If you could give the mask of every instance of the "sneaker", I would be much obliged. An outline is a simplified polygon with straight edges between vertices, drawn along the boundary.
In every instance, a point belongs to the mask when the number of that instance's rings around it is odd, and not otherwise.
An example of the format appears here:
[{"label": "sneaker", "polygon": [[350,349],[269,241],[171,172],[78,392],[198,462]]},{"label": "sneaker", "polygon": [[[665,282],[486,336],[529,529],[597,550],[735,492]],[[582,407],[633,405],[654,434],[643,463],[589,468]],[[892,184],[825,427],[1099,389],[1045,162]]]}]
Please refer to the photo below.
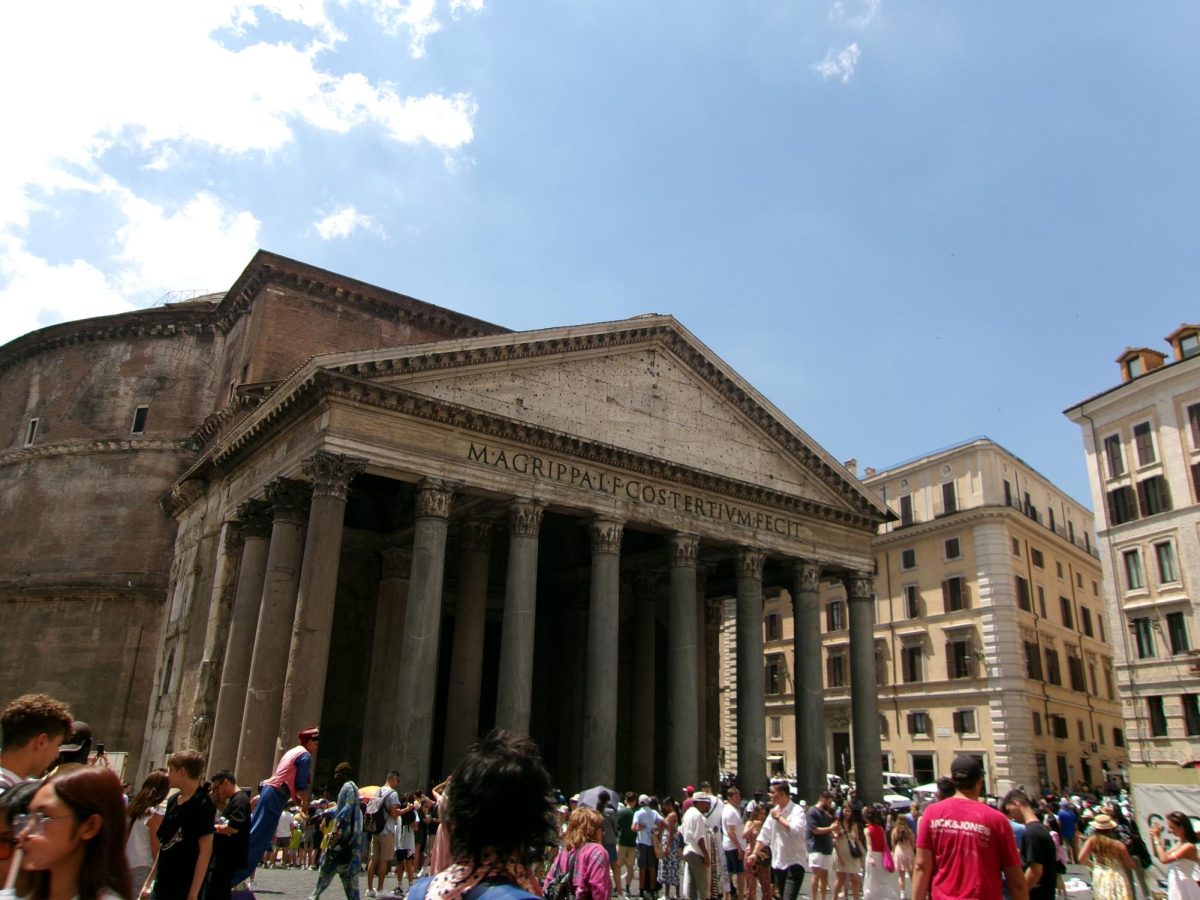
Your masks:
[{"label": "sneaker", "polygon": [[369,898],[377,898],[377,893],[375,889],[371,888],[366,891],[366,896]]}]

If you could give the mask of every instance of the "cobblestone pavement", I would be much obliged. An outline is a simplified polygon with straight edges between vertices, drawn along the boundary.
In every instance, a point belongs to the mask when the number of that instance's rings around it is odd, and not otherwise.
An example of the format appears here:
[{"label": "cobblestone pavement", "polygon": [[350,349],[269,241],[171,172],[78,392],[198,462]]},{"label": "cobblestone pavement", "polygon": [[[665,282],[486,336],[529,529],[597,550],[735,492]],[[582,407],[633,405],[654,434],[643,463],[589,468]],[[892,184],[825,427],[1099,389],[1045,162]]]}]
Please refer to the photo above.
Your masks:
[{"label": "cobblestone pavement", "polygon": [[[255,896],[266,900],[306,900],[316,885],[317,872],[307,869],[260,869],[255,876]],[[335,878],[320,900],[344,900],[344,893],[340,880]],[[1067,878],[1078,876],[1090,883],[1090,877],[1084,866],[1069,865]],[[364,875],[359,876],[360,895],[365,900],[366,881]],[[811,879],[806,877],[801,896],[808,897]],[[395,884],[395,879],[389,876],[387,883],[389,891]]]}]

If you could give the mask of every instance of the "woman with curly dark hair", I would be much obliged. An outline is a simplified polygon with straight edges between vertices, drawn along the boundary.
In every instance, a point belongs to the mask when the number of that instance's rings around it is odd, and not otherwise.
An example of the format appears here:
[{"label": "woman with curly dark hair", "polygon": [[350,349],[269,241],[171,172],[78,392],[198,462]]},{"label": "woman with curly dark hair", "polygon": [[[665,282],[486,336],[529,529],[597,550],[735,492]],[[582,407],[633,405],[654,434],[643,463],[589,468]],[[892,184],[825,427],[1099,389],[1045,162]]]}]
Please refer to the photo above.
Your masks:
[{"label": "woman with curly dark hair", "polygon": [[124,853],[126,833],[125,803],[119,778],[110,769],[69,765],[62,768],[39,788],[30,803],[30,813],[14,818],[14,829],[24,853],[23,867],[37,872],[30,897],[39,900],[51,897],[73,897],[84,900],[132,900],[133,895],[129,870]]},{"label": "woman with curly dark hair", "polygon": [[495,888],[489,900],[519,900],[540,895],[531,863],[540,856],[545,846],[557,840],[551,782],[534,741],[498,728],[474,745],[452,775],[450,792],[443,817],[443,827],[449,826],[452,864],[436,875],[416,882],[409,894],[409,900],[474,900],[487,890]]}]

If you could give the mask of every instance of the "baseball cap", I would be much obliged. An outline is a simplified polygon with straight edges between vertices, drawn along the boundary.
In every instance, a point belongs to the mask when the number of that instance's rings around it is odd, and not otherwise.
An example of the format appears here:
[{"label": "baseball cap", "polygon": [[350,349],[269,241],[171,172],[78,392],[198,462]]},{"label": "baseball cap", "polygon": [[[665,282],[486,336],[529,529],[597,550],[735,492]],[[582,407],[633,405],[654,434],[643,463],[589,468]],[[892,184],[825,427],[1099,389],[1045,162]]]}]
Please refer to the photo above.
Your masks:
[{"label": "baseball cap", "polygon": [[91,741],[92,735],[90,727],[85,721],[73,721],[69,735],[59,747],[60,752],[77,752]]},{"label": "baseball cap", "polygon": [[951,776],[956,779],[963,778],[969,781],[977,778],[982,777],[982,767],[979,759],[973,756],[961,755],[955,758],[951,765]]},{"label": "baseball cap", "polygon": [[298,741],[301,743],[311,739],[320,739],[320,732],[318,727],[312,727],[301,730],[298,734]]},{"label": "baseball cap", "polygon": [[649,796],[645,794],[641,794],[638,799],[638,804],[644,806],[648,806],[650,802]]},{"label": "baseball cap", "polygon": [[713,798],[710,794],[702,791],[697,791],[692,798],[693,802],[704,802],[711,803]]}]

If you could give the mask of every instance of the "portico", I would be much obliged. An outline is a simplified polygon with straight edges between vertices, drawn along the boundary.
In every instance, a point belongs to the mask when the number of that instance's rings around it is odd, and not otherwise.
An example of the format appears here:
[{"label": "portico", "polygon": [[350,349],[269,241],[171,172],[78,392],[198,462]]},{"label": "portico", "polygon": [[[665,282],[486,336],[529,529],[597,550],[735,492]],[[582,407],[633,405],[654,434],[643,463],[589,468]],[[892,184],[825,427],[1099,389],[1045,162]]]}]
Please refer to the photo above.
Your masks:
[{"label": "portico", "polygon": [[[318,775],[342,759],[360,762],[366,782],[396,767],[405,786],[426,786],[443,778],[475,736],[496,725],[528,733],[540,742],[559,785],[671,789],[717,774],[718,761],[705,724],[716,727],[715,599],[736,596],[738,613],[738,749],[743,787],[766,781],[762,662],[764,582],[788,586],[806,617],[819,579],[847,579],[851,590],[851,661],[856,676],[873,662],[870,537],[886,513],[857,480],[671,317],[648,316],[626,321],[317,356],[275,387],[261,404],[212,446],[180,482],[204,483],[207,503],[181,490],[177,518],[215,511],[245,534],[233,605],[211,745],[248,785],[266,776],[299,727],[320,723],[323,733]],[[878,733],[856,726],[854,749],[860,773],[879,768]],[[854,697],[856,725],[876,718],[874,697]],[[809,692],[796,691],[805,728],[819,720]],[[816,746],[804,772],[827,771]]]}]

